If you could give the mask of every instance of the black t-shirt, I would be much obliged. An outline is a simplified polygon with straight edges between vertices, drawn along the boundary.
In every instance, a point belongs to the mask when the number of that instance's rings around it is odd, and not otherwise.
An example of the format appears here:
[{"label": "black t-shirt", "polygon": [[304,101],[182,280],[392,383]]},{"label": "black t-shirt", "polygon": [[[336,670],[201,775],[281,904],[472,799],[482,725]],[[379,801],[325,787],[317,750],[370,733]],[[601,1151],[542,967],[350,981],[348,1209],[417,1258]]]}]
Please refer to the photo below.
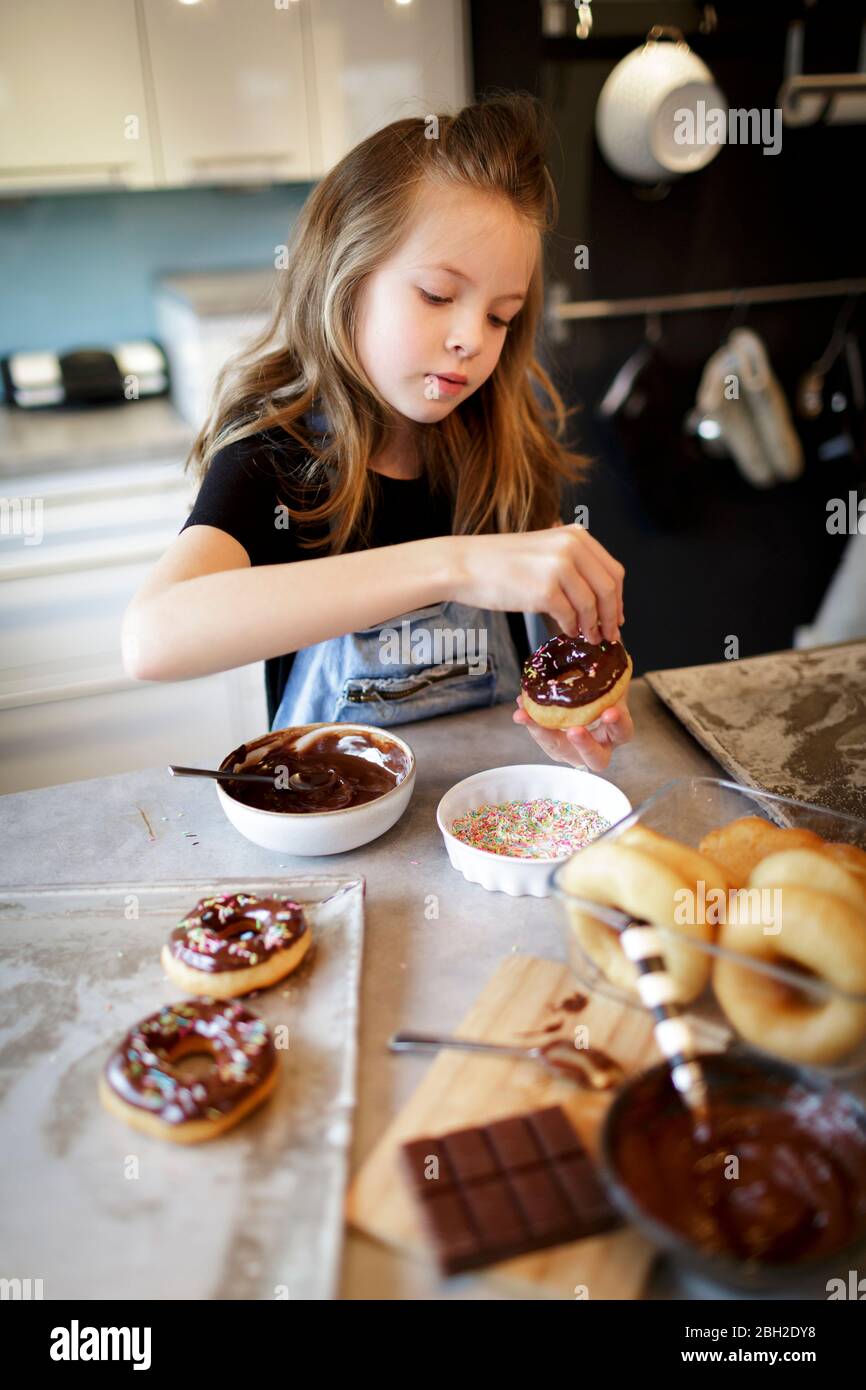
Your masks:
[{"label": "black t-shirt", "polygon": [[[196,524],[210,525],[231,534],[244,548],[252,566],[292,562],[329,554],[327,547],[306,550],[299,545],[299,535],[322,537],[328,534],[326,523],[309,524],[301,531],[294,519],[286,523],[280,503],[309,507],[326,496],[327,482],[321,482],[316,489],[301,491],[299,469],[307,457],[300,445],[281,430],[265,431],[216,452],[190,513],[181,530]],[[452,533],[452,507],[450,499],[432,491],[425,477],[404,481],[374,473],[375,500],[369,549]],[[265,660],[265,677],[269,724],[273,720],[292,666],[292,652]],[[519,662],[522,666],[530,651],[522,613],[507,614]],[[350,542],[348,550],[360,548]]]}]

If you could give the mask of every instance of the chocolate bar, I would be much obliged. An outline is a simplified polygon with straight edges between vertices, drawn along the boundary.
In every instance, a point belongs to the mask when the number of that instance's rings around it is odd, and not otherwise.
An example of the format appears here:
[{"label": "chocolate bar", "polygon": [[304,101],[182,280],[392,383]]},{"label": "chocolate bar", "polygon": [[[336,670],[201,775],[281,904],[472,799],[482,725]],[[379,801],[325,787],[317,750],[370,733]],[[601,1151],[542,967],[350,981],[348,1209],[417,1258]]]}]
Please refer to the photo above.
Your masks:
[{"label": "chocolate bar", "polygon": [[592,1162],[561,1107],[555,1106],[430,1138],[417,1139],[402,1145],[402,1160],[444,1274],[452,1274],[536,1250],[607,1231],[622,1224],[599,1182]]}]

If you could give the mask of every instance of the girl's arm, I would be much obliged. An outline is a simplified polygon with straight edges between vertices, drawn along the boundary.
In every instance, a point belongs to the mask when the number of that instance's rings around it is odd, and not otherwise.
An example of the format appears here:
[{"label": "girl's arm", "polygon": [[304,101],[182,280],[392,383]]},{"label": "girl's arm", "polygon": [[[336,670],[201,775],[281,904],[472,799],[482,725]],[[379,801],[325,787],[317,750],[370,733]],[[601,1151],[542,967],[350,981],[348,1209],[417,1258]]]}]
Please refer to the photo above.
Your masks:
[{"label": "girl's arm", "polygon": [[225,531],[206,525],[193,525],[179,533],[127,607],[122,626],[122,647],[125,672],[135,679],[173,681],[206,675],[290,652],[351,631],[360,631],[407,611],[444,600],[448,589],[447,536],[334,556],[252,567],[245,548]]},{"label": "girl's arm", "polygon": [[246,549],[225,531],[208,525],[190,525],[177,536],[133,599],[124,615],[122,642],[125,671],[136,679],[176,680],[205,675],[291,652],[344,633],[366,629],[412,610],[449,599],[493,610],[549,613],[568,633],[582,629],[592,641],[618,638],[622,617],[622,568],[585,529],[569,526],[524,533],[434,537],[397,545],[269,565],[251,566]]}]

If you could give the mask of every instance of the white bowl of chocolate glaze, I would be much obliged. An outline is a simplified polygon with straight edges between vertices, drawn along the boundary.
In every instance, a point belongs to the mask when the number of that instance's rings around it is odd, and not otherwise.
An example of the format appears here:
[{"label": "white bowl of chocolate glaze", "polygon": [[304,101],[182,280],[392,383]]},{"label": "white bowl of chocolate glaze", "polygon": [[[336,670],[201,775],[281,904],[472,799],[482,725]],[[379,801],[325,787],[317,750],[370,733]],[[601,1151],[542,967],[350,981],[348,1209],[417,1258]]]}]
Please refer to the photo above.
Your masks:
[{"label": "white bowl of chocolate glaze", "polygon": [[[394,825],[406,809],[415,785],[416,763],[411,747],[392,732],[361,724],[319,723],[276,729],[233,750],[220,762],[220,770],[270,772],[275,766],[297,771],[302,784],[312,770],[328,767],[337,773],[331,786],[300,793],[256,783],[215,782],[218,799],[228,819],[243,836],[262,847],[299,856],[333,855],[351,850],[378,838]],[[336,809],[316,809],[330,800],[356,794],[344,788],[372,777],[384,786],[365,800]],[[283,810],[248,803],[257,797]]]},{"label": "white bowl of chocolate glaze", "polygon": [[612,825],[632,811],[630,800],[614,784],[585,770],[564,765],[528,764],[504,766],[483,771],[458,782],[443,796],[437,808],[437,820],[451,864],[470,882],[477,883],[491,891],[500,891],[513,896],[549,896],[549,877],[553,866],[567,858],[567,854],[549,858],[521,858],[485,850],[465,842],[451,832],[456,819],[481,806],[530,801],[542,798],[571,803],[596,812]]}]

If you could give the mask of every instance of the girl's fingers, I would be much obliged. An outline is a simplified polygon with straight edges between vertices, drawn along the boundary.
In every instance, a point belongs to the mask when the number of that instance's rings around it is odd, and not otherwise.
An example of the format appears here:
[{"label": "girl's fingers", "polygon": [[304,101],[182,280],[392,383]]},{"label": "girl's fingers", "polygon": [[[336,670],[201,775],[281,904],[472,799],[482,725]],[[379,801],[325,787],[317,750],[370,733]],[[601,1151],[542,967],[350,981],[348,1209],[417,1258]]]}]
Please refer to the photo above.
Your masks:
[{"label": "girl's fingers", "polygon": [[634,727],[627,704],[623,701],[605,711],[601,717],[601,725],[591,732],[584,727],[577,727],[567,730],[548,730],[535,723],[523,708],[521,702],[522,696],[517,696],[519,708],[512,713],[514,722],[525,725],[536,743],[554,760],[564,762],[574,766],[585,766],[592,771],[602,771],[608,767],[614,748],[633,738]]},{"label": "girl's fingers", "polygon": [[584,528],[578,528],[582,530],[589,547],[599,562],[613,581],[616,592],[616,615],[618,623],[624,623],[623,592],[624,569],[589,531]]},{"label": "girl's fingers", "polygon": [[514,711],[513,718],[515,722],[525,725],[532,738],[545,753],[555,761],[571,761],[568,755],[571,750],[566,747],[559,731],[549,730],[539,725],[522,709]]},{"label": "girl's fingers", "polygon": [[570,746],[570,750],[592,771],[602,771],[608,766],[612,751],[612,747],[599,742],[594,733],[590,733],[584,728],[575,728],[565,731],[564,737]]},{"label": "girl's fingers", "polygon": [[579,617],[566,594],[560,586],[557,592],[557,597],[551,602],[547,611],[562,632],[573,634],[581,626]]},{"label": "girl's fingers", "polygon": [[[560,582],[565,598],[576,615],[576,625],[589,641],[600,641],[602,635],[598,627],[598,600],[591,584],[575,565],[563,577]],[[567,631],[574,632],[574,626]],[[582,557],[582,566],[586,557]]]},{"label": "girl's fingers", "polygon": [[[542,750],[554,761],[567,763],[572,766],[590,766],[588,759],[596,757],[593,750],[594,741],[591,735],[587,736],[587,746],[576,747],[569,739],[564,731],[546,729],[536,723],[521,709],[515,711],[513,717],[515,722],[525,724],[532,738]],[[602,767],[607,764],[603,761],[596,765]]]},{"label": "girl's fingers", "polygon": [[634,727],[631,715],[626,703],[622,701],[602,714],[603,724],[609,729],[612,742],[616,744],[621,744],[630,740],[634,734]]},{"label": "girl's fingers", "polygon": [[587,548],[580,558],[580,569],[575,568],[573,572],[574,581],[579,579],[579,589],[568,583],[564,586],[571,601],[577,605],[576,599],[585,592],[590,600],[590,611],[596,627],[596,636],[585,626],[583,630],[590,641],[600,641],[603,634],[610,640],[619,640],[618,620],[619,604],[616,587],[612,578],[593,553]]}]

